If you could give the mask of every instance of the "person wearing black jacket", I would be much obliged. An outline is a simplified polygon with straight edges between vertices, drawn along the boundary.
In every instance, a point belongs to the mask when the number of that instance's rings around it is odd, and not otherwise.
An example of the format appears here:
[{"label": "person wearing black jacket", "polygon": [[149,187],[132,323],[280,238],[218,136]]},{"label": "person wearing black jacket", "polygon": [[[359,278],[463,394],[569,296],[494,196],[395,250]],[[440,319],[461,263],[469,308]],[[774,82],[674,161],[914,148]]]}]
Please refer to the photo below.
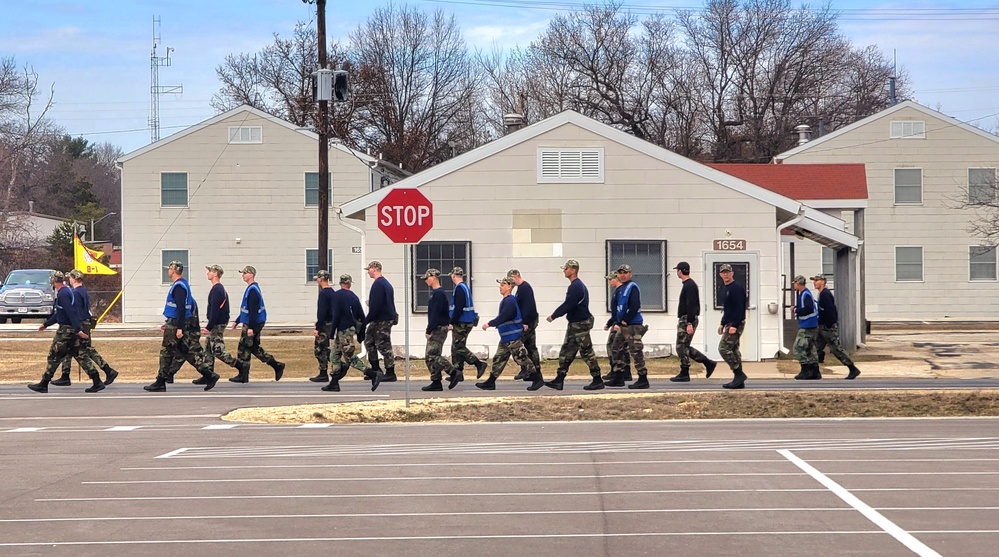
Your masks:
[{"label": "person wearing black jacket", "polygon": [[380,370],[379,353],[384,361],[384,375],[383,382],[395,382],[397,378],[394,367],[394,356],[391,340],[391,328],[398,323],[398,314],[395,307],[393,287],[382,274],[382,264],[378,261],[370,261],[367,267],[368,276],[373,280],[369,293],[368,304],[368,313],[366,319],[365,346],[371,367],[367,373],[372,376]]},{"label": "person wearing black jacket", "polygon": [[682,261],[673,269],[677,271],[677,277],[682,281],[682,285],[677,308],[677,332],[675,348],[680,361],[680,372],[669,380],[673,382],[689,382],[690,378],[689,373],[691,360],[705,365],[705,377],[710,378],[717,364],[695,348],[691,347],[691,342],[699,322],[700,308],[699,292],[698,285],[690,276],[690,268],[689,263]]},{"label": "person wearing black jacket", "polygon": [[[83,281],[84,275],[79,269],[73,269],[67,274],[70,285],[74,293],[74,305],[82,320],[81,325],[83,331],[87,334],[89,338],[80,340],[78,350],[88,356],[98,368],[104,371],[106,375],[104,383],[107,387],[113,383],[118,374],[103,358],[92,345],[92,332],[96,325],[96,320],[91,313],[89,295]],[[68,386],[72,383],[70,377],[72,356],[68,355],[62,361],[62,377],[52,380],[49,384],[57,386]]]},{"label": "person wearing black jacket", "polygon": [[[368,365],[356,355],[360,347],[360,343],[364,341],[364,327],[365,315],[359,298],[351,291],[352,277],[348,274],[342,274],[339,279],[340,289],[334,292],[332,298],[331,329],[336,338],[332,352],[331,361],[332,367],[338,367],[338,371],[331,373],[330,383],[321,389],[325,391],[340,391],[339,380],[345,377],[351,366],[363,373],[368,370]],[[384,376],[379,370],[371,379],[371,391],[376,390]]]},{"label": "person wearing black jacket", "polygon": [[[521,312],[523,322],[526,327],[521,339],[536,369],[541,370],[540,354],[537,346],[536,331],[539,321],[539,317],[533,288],[527,281],[523,279],[518,269],[512,269],[507,272],[507,277],[513,280],[516,287],[515,300]],[[521,370],[514,379],[530,380],[530,372],[526,366],[521,366]]]},{"label": "person wearing black jacket", "polygon": [[819,314],[818,335],[816,346],[818,353],[818,362],[823,363],[826,345],[828,345],[831,353],[844,365],[848,368],[849,372],[845,379],[853,380],[861,373],[852,360],[842,347],[839,339],[838,326],[838,312],[833,294],[826,286],[826,279],[823,274],[810,277],[816,289],[819,293],[818,308]]},{"label": "person wearing black jacket", "polygon": [[[447,338],[450,320],[447,297],[440,284],[440,271],[434,268],[429,268],[421,277],[431,290],[428,302],[427,318],[428,322],[425,333],[427,341],[425,356],[426,364],[430,372],[431,383],[421,388],[422,391],[443,391],[442,381],[443,373],[451,368],[451,363],[442,355],[443,345]],[[460,371],[451,375],[448,388],[452,389],[460,382],[465,379]]]},{"label": "person wearing black jacket", "polygon": [[556,378],[544,384],[549,387],[558,390],[563,390],[565,376],[577,353],[586,361],[592,380],[590,384],[584,386],[584,390],[598,390],[604,388],[599,365],[592,344],[590,333],[595,320],[588,308],[588,289],[578,277],[579,262],[570,258],[561,268],[566,279],[570,281],[565,300],[546,320],[550,322],[564,315],[566,316],[568,323],[563,343],[559,355],[559,363]]},{"label": "person wearing black jacket", "polygon": [[[211,370],[214,371],[216,358],[239,371],[241,365],[238,359],[227,351],[224,342],[224,333],[230,318],[230,302],[226,291],[220,280],[224,273],[223,267],[217,265],[208,265],[206,269],[207,278],[212,285],[207,299],[207,321],[201,333],[206,337],[205,360]],[[203,377],[192,381],[196,384],[203,384]]]},{"label": "person wearing black jacket", "polygon": [[30,390],[41,393],[47,393],[49,384],[64,358],[69,355],[75,358],[93,382],[93,386],[84,390],[89,393],[99,392],[105,388],[98,371],[92,360],[84,353],[80,353],[78,340],[90,338],[82,329],[82,317],[74,307],[75,296],[71,288],[66,285],[63,273],[55,270],[50,276],[50,282],[56,294],[54,313],[38,328],[39,333],[55,323],[59,325],[51,345],[47,360],[47,366],[39,383],[27,385]]},{"label": "person wearing black jacket", "polygon": [[734,379],[722,386],[727,389],[742,389],[747,378],[742,369],[741,353],[739,347],[741,336],[744,330],[746,318],[747,302],[745,287],[734,280],[733,269],[731,265],[726,263],[721,265],[719,269],[719,275],[724,284],[722,293],[723,313],[718,331],[721,336],[719,343],[719,351],[722,357],[733,371]]},{"label": "person wearing black jacket", "polygon": [[328,369],[331,354],[330,347],[332,332],[332,311],[334,291],[329,284],[331,276],[327,270],[322,269],[314,277],[319,289],[317,304],[317,318],[314,330],[314,355],[318,363],[318,374],[308,380],[315,382],[327,383],[330,379]]}]

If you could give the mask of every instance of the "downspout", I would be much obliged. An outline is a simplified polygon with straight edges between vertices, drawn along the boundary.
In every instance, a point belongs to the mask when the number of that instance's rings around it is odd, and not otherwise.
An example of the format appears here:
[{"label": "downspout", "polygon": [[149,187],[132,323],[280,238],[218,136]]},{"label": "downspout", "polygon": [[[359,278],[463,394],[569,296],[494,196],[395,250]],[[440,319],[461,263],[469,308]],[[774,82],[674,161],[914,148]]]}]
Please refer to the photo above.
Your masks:
[{"label": "downspout", "polygon": [[[781,239],[783,230],[799,223],[805,218],[805,205],[799,204],[797,215],[793,218],[785,223],[778,226],[776,232],[778,251],[778,268],[777,275],[781,299],[779,305],[783,308],[783,284],[780,278],[784,270],[784,257],[782,240]],[[783,315],[780,315],[778,321],[778,333],[780,352],[785,355],[789,353],[789,350],[783,346],[784,332]]]},{"label": "downspout", "polygon": [[338,207],[336,211],[337,219],[338,223],[348,229],[358,234],[360,242],[361,254],[360,270],[358,276],[360,279],[360,287],[357,292],[360,298],[362,293],[366,292],[366,281],[367,275],[364,258],[366,251],[366,237],[364,229],[356,226],[346,221],[341,209]]}]

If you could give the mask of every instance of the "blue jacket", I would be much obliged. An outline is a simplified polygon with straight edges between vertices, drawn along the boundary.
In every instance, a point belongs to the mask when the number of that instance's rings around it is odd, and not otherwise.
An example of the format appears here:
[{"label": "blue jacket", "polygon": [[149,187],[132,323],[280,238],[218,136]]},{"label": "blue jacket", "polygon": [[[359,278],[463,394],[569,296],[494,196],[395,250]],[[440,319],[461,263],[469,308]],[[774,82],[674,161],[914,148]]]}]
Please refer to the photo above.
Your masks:
[{"label": "blue jacket", "polygon": [[642,324],[643,320],[640,310],[641,305],[640,296],[640,291],[638,285],[632,281],[628,281],[618,288],[617,300],[616,323],[620,324],[635,325]]},{"label": "blue jacket", "polygon": [[538,320],[539,316],[533,289],[527,281],[523,281],[517,288],[516,295],[516,299],[525,323],[530,324]]},{"label": "blue jacket", "polygon": [[56,294],[55,309],[54,313],[44,322],[44,326],[47,327],[57,323],[61,326],[69,326],[73,327],[75,331],[80,332],[82,324],[80,316],[74,307],[75,300],[75,296],[72,288],[65,286],[58,290]]},{"label": "blue jacket", "polygon": [[813,329],[818,327],[819,315],[817,306],[814,301],[812,293],[807,288],[796,294],[796,315],[800,329]]},{"label": "blue jacket", "polygon": [[565,314],[569,322],[581,322],[593,317],[588,308],[588,289],[578,277],[572,281],[567,289],[565,301],[552,313],[551,318],[556,319]]},{"label": "blue jacket", "polygon": [[475,321],[475,314],[473,302],[470,290],[468,286],[465,282],[461,282],[455,287],[451,304],[449,310],[451,317],[451,325],[467,323],[471,323]]},{"label": "blue jacket", "polygon": [[496,327],[500,335],[501,343],[508,343],[520,339],[523,333],[523,322],[520,308],[513,296],[507,295],[500,301],[499,312],[496,318],[488,322],[489,327]]},{"label": "blue jacket", "polygon": [[[191,315],[193,304],[193,298],[191,294],[190,287],[186,279],[180,278],[173,282],[173,283],[168,291],[163,315],[169,319],[174,319],[186,321]],[[179,305],[179,301],[181,296],[180,291],[176,291],[179,286],[183,289],[183,295],[185,299],[183,312],[182,314]]]},{"label": "blue jacket", "polygon": [[386,321],[394,321],[398,315],[395,307],[394,298],[394,289],[383,275],[374,280],[371,286],[369,297],[369,305],[368,314],[366,318],[367,323]]},{"label": "blue jacket", "polygon": [[91,318],[89,295],[85,286],[81,284],[80,286],[73,288],[74,298],[74,305],[82,321],[85,321]]},{"label": "blue jacket", "polygon": [[723,313],[721,321],[721,325],[726,325],[736,327],[745,323],[747,306],[746,294],[745,287],[734,281],[723,287],[722,295],[723,307]]},{"label": "blue jacket", "polygon": [[254,281],[245,289],[240,309],[240,314],[237,318],[237,323],[241,323],[250,326],[260,325],[266,322],[267,316],[264,302],[261,291],[258,284]]},{"label": "blue jacket", "polygon": [[427,314],[428,324],[425,334],[430,334],[436,329],[440,327],[446,327],[449,325],[448,306],[447,297],[442,288],[439,287],[432,290],[429,297]]}]

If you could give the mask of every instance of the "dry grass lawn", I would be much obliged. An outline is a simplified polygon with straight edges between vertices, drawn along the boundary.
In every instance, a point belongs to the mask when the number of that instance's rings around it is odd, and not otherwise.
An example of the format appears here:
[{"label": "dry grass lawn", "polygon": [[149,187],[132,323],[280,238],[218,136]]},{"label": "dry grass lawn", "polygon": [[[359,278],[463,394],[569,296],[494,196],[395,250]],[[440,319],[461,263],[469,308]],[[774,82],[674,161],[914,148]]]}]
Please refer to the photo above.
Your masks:
[{"label": "dry grass lawn", "polygon": [[264,408],[238,409],[222,417],[231,421],[271,423],[343,423],[434,422],[501,422],[534,421],[710,419],[731,418],[990,416],[999,416],[999,391],[970,391],[955,392],[909,391],[846,392],[834,391],[784,392],[722,391],[709,393],[688,393],[606,394],[575,396],[544,396],[489,398],[484,397],[414,400],[408,409],[401,400],[395,400]]}]

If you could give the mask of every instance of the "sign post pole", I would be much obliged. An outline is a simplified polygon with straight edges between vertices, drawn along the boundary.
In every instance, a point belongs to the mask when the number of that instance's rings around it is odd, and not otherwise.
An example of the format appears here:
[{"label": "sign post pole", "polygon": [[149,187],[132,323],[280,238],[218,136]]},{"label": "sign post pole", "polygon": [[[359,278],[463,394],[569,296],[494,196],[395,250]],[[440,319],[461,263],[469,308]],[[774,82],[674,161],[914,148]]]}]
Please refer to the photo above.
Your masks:
[{"label": "sign post pole", "polygon": [[409,258],[407,252],[407,245],[403,244],[403,250],[404,272],[405,276],[404,289],[404,333],[405,355],[405,371],[406,387],[405,391],[406,395],[405,404],[406,409],[410,406],[410,322],[409,309],[410,305],[409,301],[411,273]]}]

